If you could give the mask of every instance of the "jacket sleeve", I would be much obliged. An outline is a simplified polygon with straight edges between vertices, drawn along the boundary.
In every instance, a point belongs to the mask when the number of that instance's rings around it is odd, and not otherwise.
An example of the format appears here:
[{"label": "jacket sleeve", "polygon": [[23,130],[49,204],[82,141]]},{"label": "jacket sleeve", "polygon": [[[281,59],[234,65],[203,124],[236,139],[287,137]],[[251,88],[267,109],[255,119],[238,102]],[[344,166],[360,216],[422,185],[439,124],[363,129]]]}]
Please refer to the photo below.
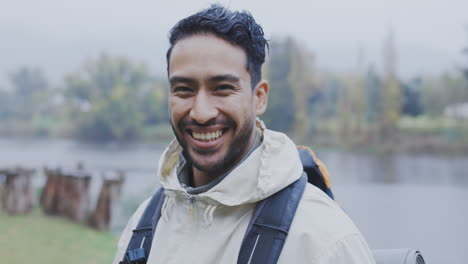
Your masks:
[{"label": "jacket sleeve", "polygon": [[132,216],[128,222],[121,235],[117,246],[117,251],[114,257],[113,264],[118,264],[122,260],[125,253],[127,249],[128,244],[132,235],[133,231],[136,227],[146,207],[149,202],[150,198],[149,198],[141,204],[134,214]]},{"label": "jacket sleeve", "polygon": [[372,254],[362,236],[358,234],[354,234],[337,241],[331,245],[316,258],[312,263],[317,264],[376,264]]}]

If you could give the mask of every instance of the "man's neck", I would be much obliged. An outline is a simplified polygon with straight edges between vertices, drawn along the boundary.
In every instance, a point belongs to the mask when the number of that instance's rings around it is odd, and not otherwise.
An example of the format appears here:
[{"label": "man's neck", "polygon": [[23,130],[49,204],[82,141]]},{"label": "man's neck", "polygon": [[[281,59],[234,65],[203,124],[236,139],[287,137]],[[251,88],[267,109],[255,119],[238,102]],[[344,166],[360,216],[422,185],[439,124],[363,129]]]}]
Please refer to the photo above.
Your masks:
[{"label": "man's neck", "polygon": [[215,177],[211,177],[205,172],[200,170],[193,166],[192,167],[193,178],[192,176],[193,183],[192,181],[193,187],[198,187],[203,186],[211,182],[214,178]]}]

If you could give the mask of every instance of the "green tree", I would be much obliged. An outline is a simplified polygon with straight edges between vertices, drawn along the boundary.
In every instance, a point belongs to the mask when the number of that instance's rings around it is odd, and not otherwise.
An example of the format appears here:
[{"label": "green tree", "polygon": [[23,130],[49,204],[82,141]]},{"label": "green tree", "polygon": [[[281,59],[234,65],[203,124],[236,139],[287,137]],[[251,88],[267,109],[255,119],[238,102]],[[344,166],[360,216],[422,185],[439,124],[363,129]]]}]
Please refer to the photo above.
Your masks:
[{"label": "green tree", "polygon": [[143,121],[145,125],[154,125],[162,123],[167,123],[169,117],[167,95],[168,88],[167,81],[156,80],[149,88],[144,91],[143,90],[143,94],[140,105],[140,110],[144,115],[144,119]]},{"label": "green tree", "polygon": [[366,119],[369,124],[373,124],[377,123],[382,112],[382,86],[381,81],[374,68],[375,67],[370,67],[365,79],[366,103]]},{"label": "green tree", "polygon": [[46,102],[46,94],[48,87],[48,83],[42,71],[38,68],[22,67],[8,76],[13,89],[13,95],[12,100],[14,103],[11,110],[13,115],[16,119],[29,121],[33,119],[34,115],[39,113],[41,109]]},{"label": "green tree", "polygon": [[422,114],[423,110],[421,100],[421,95],[420,90],[421,82],[420,78],[416,78],[409,82],[403,83],[401,84],[402,90],[402,99],[403,97],[402,109],[401,111],[403,115],[416,116]]},{"label": "green tree", "polygon": [[267,78],[269,78],[270,88],[267,111],[262,117],[268,127],[272,129],[287,132],[291,131],[293,129],[294,121],[295,107],[293,103],[294,97],[289,78],[291,67],[290,53],[293,43],[292,39],[288,38],[283,40],[275,40],[271,42],[270,59],[267,64],[266,67]]},{"label": "green tree", "polygon": [[312,110],[311,101],[318,95],[317,82],[315,78],[313,65],[314,59],[313,55],[300,45],[293,38],[289,37],[282,39],[277,39],[271,43],[270,59],[265,67],[270,83],[270,91],[267,111],[263,118],[269,127],[276,130],[292,133],[297,141],[303,142],[307,139],[312,126],[311,119]]},{"label": "green tree", "polygon": [[[69,117],[77,120],[72,120],[78,136],[85,139],[96,140],[129,140],[138,138],[145,120],[144,105],[142,104],[154,88],[153,81],[144,64],[136,64],[123,57],[115,57],[104,55],[94,61],[89,61],[80,72],[67,76],[65,80],[65,95],[71,106]],[[156,102],[155,103],[163,106],[163,102]]]},{"label": "green tree", "polygon": [[384,72],[383,89],[382,112],[380,129],[380,138],[384,140],[391,141],[396,134],[397,124],[400,117],[402,100],[401,99],[401,89],[396,74],[396,53],[393,32],[390,32],[387,37],[384,43]]},{"label": "green tree", "polygon": [[314,104],[310,105],[309,103],[314,95],[318,94],[317,82],[314,78],[314,56],[296,42],[291,40],[290,47],[290,71],[288,75],[288,81],[293,93],[295,109],[294,122],[294,138],[299,142],[306,142],[312,125],[311,124],[317,123],[312,121],[310,117],[313,113],[311,108]]},{"label": "green tree", "polygon": [[465,94],[466,84],[461,74],[453,74],[445,73],[441,75],[423,78],[421,82],[421,90],[420,88],[422,103],[422,107],[427,115],[434,117],[438,117],[443,115],[444,110],[447,106],[465,102],[467,99]]},{"label": "green tree", "polygon": [[7,120],[11,115],[11,111],[12,103],[11,105],[12,99],[12,95],[8,92],[0,88],[0,120]]},{"label": "green tree", "polygon": [[[465,56],[466,60],[465,65],[461,70],[465,80],[465,90],[464,88],[465,94],[464,92],[465,98],[463,99],[468,100],[468,46],[462,50],[462,52]],[[468,26],[466,26],[466,27],[467,37],[468,35]]]}]

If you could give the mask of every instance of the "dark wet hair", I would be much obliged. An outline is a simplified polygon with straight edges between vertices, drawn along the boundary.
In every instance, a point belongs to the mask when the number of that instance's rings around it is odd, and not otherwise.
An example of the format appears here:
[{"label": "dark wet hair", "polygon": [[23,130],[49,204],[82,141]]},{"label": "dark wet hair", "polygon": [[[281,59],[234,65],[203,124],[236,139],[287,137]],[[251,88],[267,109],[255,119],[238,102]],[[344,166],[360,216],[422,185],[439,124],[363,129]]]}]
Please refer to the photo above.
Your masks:
[{"label": "dark wet hair", "polygon": [[210,7],[179,21],[171,30],[169,34],[170,47],[167,52],[166,56],[167,62],[167,70],[169,73],[169,61],[173,47],[180,40],[196,34],[212,34],[229,42],[243,49],[247,56],[247,70],[250,74],[251,78],[252,90],[261,79],[261,67],[265,60],[265,51],[268,47],[268,43],[264,36],[263,28],[257,23],[249,12],[245,11],[231,11],[219,4],[213,4]]}]

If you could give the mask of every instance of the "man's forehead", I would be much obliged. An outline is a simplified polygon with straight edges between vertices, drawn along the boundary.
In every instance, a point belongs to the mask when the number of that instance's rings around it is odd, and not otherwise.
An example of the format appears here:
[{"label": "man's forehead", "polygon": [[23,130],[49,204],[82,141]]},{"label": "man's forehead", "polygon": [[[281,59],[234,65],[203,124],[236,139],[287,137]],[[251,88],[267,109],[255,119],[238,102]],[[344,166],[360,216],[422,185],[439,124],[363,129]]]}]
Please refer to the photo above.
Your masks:
[{"label": "man's forehead", "polygon": [[247,61],[246,54],[243,49],[230,43],[223,39],[210,34],[198,34],[179,40],[174,46],[169,61],[169,79],[174,76],[187,77],[204,75],[205,78],[211,78],[217,76],[223,76],[232,75],[238,78],[242,78],[244,74],[249,74],[247,70]]},{"label": "man's forehead", "polygon": [[221,38],[211,34],[197,34],[190,36],[186,37],[178,41],[174,46],[172,50],[170,58],[169,63],[172,63],[176,57],[184,56],[193,58],[198,57],[202,57],[197,59],[203,59],[203,57],[213,56],[220,59],[235,59],[245,64],[247,61],[247,56],[245,52],[242,48],[231,43]]}]

